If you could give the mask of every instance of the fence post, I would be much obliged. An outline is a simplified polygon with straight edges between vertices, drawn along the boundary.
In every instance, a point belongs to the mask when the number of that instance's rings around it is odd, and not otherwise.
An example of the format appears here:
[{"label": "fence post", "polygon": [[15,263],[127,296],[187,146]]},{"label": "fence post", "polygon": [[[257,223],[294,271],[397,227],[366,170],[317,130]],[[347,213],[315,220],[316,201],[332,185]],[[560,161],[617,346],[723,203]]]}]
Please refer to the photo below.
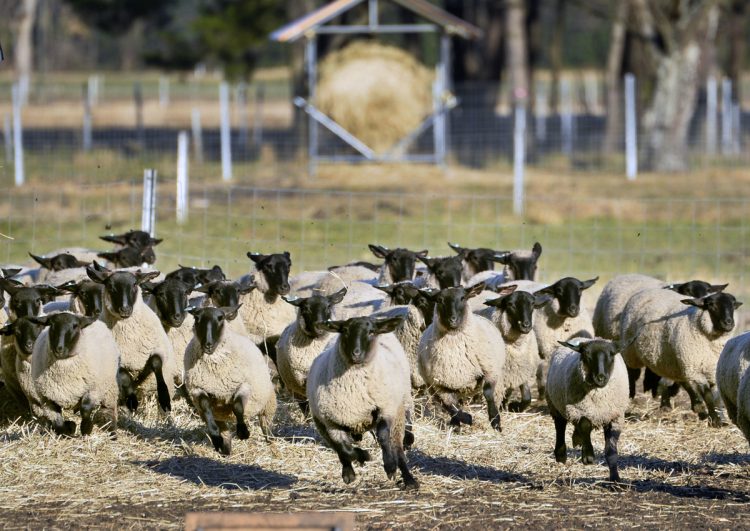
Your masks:
[{"label": "fence post", "polygon": [[143,119],[143,100],[141,84],[139,81],[134,84],[134,100],[136,116],[136,126],[137,142],[141,150],[145,145],[145,135]]},{"label": "fence post", "polygon": [[546,127],[548,111],[548,103],[546,90],[541,81],[537,81],[535,85],[535,133],[538,142],[543,143],[546,138]]},{"label": "fence post", "polygon": [[193,107],[192,111],[191,120],[193,147],[196,161],[199,165],[203,163],[203,140],[202,135],[201,114],[199,109]]},{"label": "fence post", "polygon": [[99,75],[91,75],[88,79],[88,90],[87,88],[88,105],[92,107],[97,105],[99,100],[100,80]]},{"label": "fence post", "polygon": [[188,188],[189,184],[188,165],[188,134],[185,130],[178,133],[177,179],[176,204],[176,218],[178,223],[182,224],[187,220],[188,214]]},{"label": "fence post", "polygon": [[160,76],[159,81],[159,102],[161,107],[167,107],[170,102],[170,85],[169,78],[165,76]]},{"label": "fence post", "polygon": [[5,160],[7,164],[11,164],[13,157],[13,137],[12,139],[13,132],[12,127],[11,116],[5,113],[4,120],[4,133],[5,155]]},{"label": "fence post", "polygon": [[83,112],[82,146],[84,151],[89,152],[92,147],[92,127],[91,104],[91,86],[92,88],[91,78],[89,78],[89,83],[82,86]]},{"label": "fence post", "polygon": [[728,78],[724,78],[722,81],[722,119],[721,123],[722,129],[722,155],[731,155],[732,147],[732,81]]},{"label": "fence post", "polygon": [[740,102],[738,101],[732,105],[732,118],[733,140],[732,146],[733,154],[738,155],[741,153],[741,109]]},{"label": "fence post", "polygon": [[560,87],[561,111],[560,116],[561,122],[562,150],[564,154],[570,156],[573,150],[573,130],[572,99],[570,81],[566,78],[560,79]]},{"label": "fence post", "polygon": [[248,140],[248,123],[247,100],[247,85],[244,81],[238,83],[235,89],[235,96],[236,112],[238,120],[238,141],[244,150],[246,148]]},{"label": "fence post", "polygon": [[230,181],[232,178],[231,141],[229,102],[229,85],[225,82],[221,82],[219,93],[220,99],[220,110],[221,122],[220,129],[222,177],[224,181]]},{"label": "fence post", "polygon": [[718,87],[716,78],[710,75],[707,80],[706,93],[707,91],[706,118],[706,153],[712,156],[716,154],[717,140],[717,119]]},{"label": "fence post", "polygon": [[524,209],[524,176],[525,154],[526,114],[526,109],[524,105],[516,105],[515,110],[514,139],[514,174],[513,197],[513,210],[515,215],[523,215]]},{"label": "fence post", "polygon": [[143,197],[142,212],[141,230],[148,232],[153,238],[155,235],[155,222],[156,200],[156,193],[157,171],[154,169],[144,169]]},{"label": "fence post", "polygon": [[635,91],[635,77],[631,72],[625,75],[625,126],[626,162],[626,174],[628,180],[635,180],[637,176],[637,133]]},{"label": "fence post", "polygon": [[255,107],[253,126],[253,144],[258,148],[262,145],[263,139],[263,110],[265,95],[265,86],[261,81],[256,87],[255,97],[254,101]]},{"label": "fence post", "polygon": [[23,147],[22,138],[23,134],[22,129],[22,120],[21,115],[23,102],[22,101],[21,87],[18,83],[12,85],[13,126],[14,167],[15,173],[15,185],[18,187],[23,186],[25,181]]}]

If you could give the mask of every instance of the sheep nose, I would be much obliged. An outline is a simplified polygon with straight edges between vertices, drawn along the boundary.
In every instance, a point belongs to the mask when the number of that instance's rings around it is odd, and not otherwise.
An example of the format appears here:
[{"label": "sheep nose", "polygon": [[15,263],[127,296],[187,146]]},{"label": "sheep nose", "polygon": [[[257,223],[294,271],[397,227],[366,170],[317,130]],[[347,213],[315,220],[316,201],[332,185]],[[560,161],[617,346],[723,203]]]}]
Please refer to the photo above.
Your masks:
[{"label": "sheep nose", "polygon": [[734,320],[732,319],[725,319],[721,321],[722,328],[723,326],[726,330],[730,330],[735,327],[734,326]]},{"label": "sheep nose", "polygon": [[524,329],[530,329],[532,326],[531,322],[526,320],[524,321],[523,321],[522,325]]},{"label": "sheep nose", "polygon": [[280,291],[282,295],[285,295],[289,293],[290,289],[290,285],[287,283],[283,283],[280,287]]},{"label": "sheep nose", "polygon": [[29,341],[25,343],[25,350],[30,351],[33,347],[34,343],[31,341]]},{"label": "sheep nose", "polygon": [[598,374],[594,376],[594,382],[599,386],[604,386],[607,380],[606,375],[600,374]]},{"label": "sheep nose", "polygon": [[568,312],[571,317],[577,317],[579,313],[579,309],[578,305],[572,304],[568,307]]}]

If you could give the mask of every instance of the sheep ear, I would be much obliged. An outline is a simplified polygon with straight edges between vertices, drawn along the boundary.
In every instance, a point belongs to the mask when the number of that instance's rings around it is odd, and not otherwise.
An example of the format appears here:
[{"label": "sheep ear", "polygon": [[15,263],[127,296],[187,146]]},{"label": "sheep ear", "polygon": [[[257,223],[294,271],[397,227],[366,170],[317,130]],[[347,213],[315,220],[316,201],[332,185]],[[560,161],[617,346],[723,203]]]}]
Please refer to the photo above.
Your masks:
[{"label": "sheep ear", "polygon": [[95,270],[109,273],[110,271],[108,268],[100,264],[96,261],[94,261],[91,265]]},{"label": "sheep ear", "polygon": [[342,302],[347,292],[347,288],[343,288],[337,292],[333,294],[328,296],[329,303],[333,305],[338,304]]},{"label": "sheep ear", "polygon": [[230,321],[235,319],[237,317],[239,308],[243,305],[239,304],[240,305],[229,307],[221,307],[220,309],[224,314],[225,318]]},{"label": "sheep ear", "polygon": [[727,283],[728,284],[716,285],[711,285],[710,287],[710,291],[714,293],[721,292],[726,288],[727,288],[729,284]]},{"label": "sheep ear", "polygon": [[295,296],[281,296],[282,299],[286,302],[296,307],[300,307],[304,300],[305,299]]},{"label": "sheep ear", "polygon": [[397,316],[399,317],[383,318],[379,318],[374,320],[374,332],[377,334],[383,334],[392,332],[396,330],[402,324],[404,320],[404,316]]},{"label": "sheep ear", "polygon": [[535,295],[542,295],[546,294],[551,296],[554,297],[554,288],[555,284],[553,284],[540,289],[539,289],[534,292]]},{"label": "sheep ear", "polygon": [[497,308],[502,308],[504,304],[504,302],[503,302],[506,298],[504,295],[503,297],[499,297],[494,299],[486,300],[484,301],[484,305]]},{"label": "sheep ear", "polygon": [[79,321],[81,328],[85,328],[89,326],[95,322],[98,321],[98,317],[80,316]]},{"label": "sheep ear", "polygon": [[598,281],[599,277],[597,276],[598,277],[581,282],[581,290],[584,290],[589,288],[595,284]]},{"label": "sheep ear", "polygon": [[388,248],[379,245],[373,244],[369,244],[368,247],[375,256],[382,259],[385,259],[389,252]]},{"label": "sheep ear", "polygon": [[540,243],[536,241],[532,249],[532,256],[536,261],[541,256],[542,252],[542,247]]},{"label": "sheep ear", "polygon": [[48,326],[48,316],[38,316],[34,317],[27,317],[27,319],[31,322],[40,326],[44,327]]},{"label": "sheep ear", "polygon": [[32,254],[33,253],[29,252],[28,255],[43,267],[47,269],[52,269],[51,259],[50,258],[46,258]]},{"label": "sheep ear", "polygon": [[415,256],[421,256],[426,257],[429,253],[430,252],[426,249],[423,250],[415,252]]},{"label": "sheep ear", "polygon": [[416,254],[416,258],[420,260],[423,263],[430,269],[434,266],[435,262],[435,259],[424,256],[420,254]]},{"label": "sheep ear", "polygon": [[215,285],[216,287],[217,281],[213,281],[206,284],[199,285],[195,287],[193,291],[197,291],[201,293],[208,294],[210,294],[211,290]]},{"label": "sheep ear", "polygon": [[567,341],[558,341],[559,344],[576,352],[581,352],[581,344],[572,343]]},{"label": "sheep ear", "polygon": [[158,286],[162,284],[163,283],[154,283],[147,281],[140,285],[141,289],[144,293],[153,294]]},{"label": "sheep ear", "polygon": [[738,309],[743,303],[739,301],[736,301],[733,303],[734,309]]},{"label": "sheep ear", "polygon": [[318,327],[326,331],[334,333],[339,333],[343,328],[346,322],[347,321],[333,321],[329,320],[324,322],[318,323]]},{"label": "sheep ear", "polygon": [[700,298],[694,298],[690,299],[682,299],[680,302],[687,305],[694,306],[698,308],[704,308],[705,304],[703,300]]},{"label": "sheep ear", "polygon": [[550,303],[553,299],[552,297],[548,295],[544,295],[540,296],[535,294],[534,307],[538,309],[543,307]]},{"label": "sheep ear", "polygon": [[194,317],[198,317],[203,310],[205,308],[199,307],[190,306],[185,309],[189,313]]},{"label": "sheep ear", "polygon": [[116,262],[119,258],[119,252],[102,252],[97,254],[97,258],[98,257],[102,258],[111,262]]},{"label": "sheep ear", "polygon": [[149,241],[149,246],[155,246],[163,242],[163,239],[159,239],[151,238],[150,243]]},{"label": "sheep ear", "polygon": [[14,334],[14,324],[15,323],[11,322],[0,328],[0,335],[6,336],[10,336]]},{"label": "sheep ear", "polygon": [[66,291],[73,292],[75,287],[77,287],[77,283],[75,281],[71,280],[59,285],[54,287],[58,290],[61,291]]},{"label": "sheep ear", "polygon": [[15,280],[4,278],[2,279],[0,279],[0,288],[8,292],[12,296],[16,291],[24,286],[23,284]]},{"label": "sheep ear", "polygon": [[4,278],[9,278],[14,276],[20,273],[23,270],[20,268],[1,268],[2,274]]},{"label": "sheep ear", "polygon": [[94,262],[94,265],[86,268],[86,272],[89,278],[93,281],[102,284],[105,282],[110,275],[110,273],[104,272],[94,268],[98,262]]},{"label": "sheep ear", "polygon": [[136,281],[137,284],[142,286],[145,283],[159,276],[161,272],[157,271],[152,271],[145,273],[138,271],[135,274],[137,280]]},{"label": "sheep ear", "polygon": [[243,295],[247,294],[257,288],[253,274],[248,277],[244,277],[239,280],[235,282],[238,292]]},{"label": "sheep ear", "polygon": [[502,297],[506,296],[511,294],[517,290],[518,286],[517,284],[511,284],[513,285],[501,286],[497,292],[498,295]]},{"label": "sheep ear", "polygon": [[55,297],[57,297],[60,293],[55,287],[47,285],[39,285],[35,287],[40,293],[44,302],[46,303],[54,301]]},{"label": "sheep ear", "polygon": [[683,283],[675,283],[671,284],[665,285],[663,289],[666,289],[671,290],[676,292],[685,284]]},{"label": "sheep ear", "polygon": [[480,294],[485,288],[484,282],[480,282],[466,289],[464,299],[468,299],[476,296]]},{"label": "sheep ear", "polygon": [[262,261],[265,257],[265,255],[258,253],[247,252],[247,257],[257,264]]},{"label": "sheep ear", "polygon": [[468,249],[461,247],[459,244],[448,242],[449,247],[454,250],[457,254],[461,255],[462,257],[466,255],[468,251]]}]

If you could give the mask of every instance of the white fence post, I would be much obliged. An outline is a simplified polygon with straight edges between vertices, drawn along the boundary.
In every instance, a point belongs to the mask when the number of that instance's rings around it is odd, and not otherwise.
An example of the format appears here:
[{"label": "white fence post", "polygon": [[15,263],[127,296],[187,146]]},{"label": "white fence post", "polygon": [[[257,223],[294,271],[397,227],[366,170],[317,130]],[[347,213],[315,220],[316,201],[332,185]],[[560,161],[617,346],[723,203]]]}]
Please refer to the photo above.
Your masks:
[{"label": "white fence post", "polygon": [[4,135],[5,153],[5,157],[6,163],[11,164],[13,157],[13,132],[12,125],[11,116],[5,113],[4,120]]},{"label": "white fence post", "polygon": [[148,232],[153,238],[155,235],[155,223],[156,201],[156,191],[157,171],[153,169],[145,169],[144,173],[143,196],[142,213],[141,230]]},{"label": "white fence post", "polygon": [[253,144],[258,147],[260,147],[263,141],[263,110],[265,95],[265,87],[262,82],[257,85],[255,93],[254,102],[255,108],[253,126]]},{"label": "white fence post", "polygon": [[625,74],[625,133],[626,155],[626,174],[628,180],[636,180],[638,168],[637,151],[637,137],[635,77],[632,73]]},{"label": "white fence post", "polygon": [[238,119],[238,140],[243,149],[246,147],[248,140],[248,120],[247,97],[247,85],[244,81],[239,83],[238,83],[235,89],[235,103],[236,107],[235,111]]},{"label": "white fence post", "polygon": [[196,163],[203,164],[203,140],[202,135],[201,114],[199,109],[193,107],[192,111],[191,120],[193,147]]},{"label": "white fence post", "polygon": [[161,107],[167,107],[170,102],[170,85],[169,78],[162,75],[159,79],[159,101]]},{"label": "white fence post", "polygon": [[88,105],[92,107],[97,105],[99,100],[100,81],[100,77],[97,75],[91,75],[88,79],[88,90],[87,88]]},{"label": "white fence post", "polygon": [[546,138],[546,126],[548,111],[548,107],[547,92],[541,81],[537,81],[536,85],[535,104],[535,131],[536,137],[539,142],[544,142]]},{"label": "white fence post", "polygon": [[731,154],[733,141],[732,136],[732,81],[728,78],[724,78],[722,81],[722,119],[721,123],[722,129],[722,154],[727,155]]},{"label": "white fence post", "polygon": [[716,154],[717,140],[717,119],[718,87],[716,78],[711,76],[707,79],[706,94],[707,92],[706,111],[706,153],[712,156]]},{"label": "white fence post", "polygon": [[220,83],[220,106],[221,124],[220,128],[222,177],[224,181],[230,181],[232,178],[231,141],[229,102],[229,85],[225,82]]},{"label": "white fence post", "polygon": [[560,79],[560,86],[561,112],[560,116],[561,124],[562,150],[564,154],[570,156],[573,150],[573,131],[572,98],[570,82],[567,78]]},{"label": "white fence post", "polygon": [[177,177],[176,206],[176,218],[178,223],[182,224],[187,220],[188,214],[188,188],[189,184],[188,165],[188,133],[182,130],[178,135]]},{"label": "white fence post", "polygon": [[83,85],[83,119],[82,142],[83,151],[90,151],[92,147],[92,131],[91,90],[92,86],[90,77],[88,85]]},{"label": "white fence post", "polygon": [[524,176],[525,154],[526,114],[526,108],[522,105],[517,105],[515,109],[514,140],[514,174],[513,197],[513,210],[515,215],[523,215],[524,209]]},{"label": "white fence post", "polygon": [[732,146],[733,154],[738,155],[741,153],[741,109],[740,102],[738,101],[732,105],[732,119],[733,139]]},{"label": "white fence post", "polygon": [[15,182],[15,186],[23,186],[25,181],[23,148],[22,135],[22,122],[21,115],[23,102],[22,101],[21,86],[18,84],[13,84],[12,91],[13,119],[13,136],[14,158]]}]

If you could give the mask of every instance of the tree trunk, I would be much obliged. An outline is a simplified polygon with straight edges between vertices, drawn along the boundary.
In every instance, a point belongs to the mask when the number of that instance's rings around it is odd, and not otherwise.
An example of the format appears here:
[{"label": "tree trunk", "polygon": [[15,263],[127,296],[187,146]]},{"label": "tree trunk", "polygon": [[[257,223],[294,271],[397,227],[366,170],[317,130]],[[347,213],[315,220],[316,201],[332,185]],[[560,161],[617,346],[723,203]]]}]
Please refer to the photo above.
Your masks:
[{"label": "tree trunk", "polygon": [[14,57],[15,62],[16,76],[21,85],[21,95],[22,101],[26,101],[30,84],[33,67],[33,31],[37,8],[37,0],[22,0],[19,9],[17,19],[17,33]]},{"label": "tree trunk", "polygon": [[[291,71],[290,81],[291,85],[292,99],[297,96],[307,97],[307,79],[305,65],[305,43],[303,39],[290,45]],[[293,143],[297,149],[303,149],[306,144],[306,130],[305,126],[307,122],[305,113],[295,105],[291,104],[293,113],[292,132],[294,139]],[[286,11],[290,20],[295,20],[315,9],[315,0],[286,0]],[[294,156],[291,154],[283,156]]]},{"label": "tree trunk", "polygon": [[741,73],[744,65],[747,31],[747,0],[734,0],[729,8],[728,25],[729,52],[727,72],[729,77],[732,81],[733,91],[734,96],[737,102],[741,102],[741,90],[742,86],[741,79]]},{"label": "tree trunk", "polygon": [[689,20],[684,13],[672,23],[673,30],[681,33],[670,35],[666,53],[661,55],[657,72],[656,86],[651,106],[644,116],[644,126],[646,133],[646,167],[661,171],[684,171],[687,167],[687,153],[688,128],[695,109],[697,91],[701,82],[700,69],[702,56],[707,42],[714,41],[718,19],[718,8],[715,3],[708,0],[704,3],[705,9],[695,10]]},{"label": "tree trunk", "polygon": [[555,6],[554,26],[550,46],[549,56],[551,71],[550,102],[550,109],[554,112],[559,112],[560,94],[559,95],[560,79],[560,74],[562,67],[562,52],[565,23],[565,14],[566,0],[557,0]]},{"label": "tree trunk", "polygon": [[528,50],[525,29],[525,11],[524,0],[507,0],[506,24],[508,56],[508,67],[511,91],[511,106],[520,105],[526,106],[529,96],[528,54]]},{"label": "tree trunk", "polygon": [[604,151],[607,155],[615,152],[622,136],[622,70],[626,30],[626,24],[628,16],[628,1],[621,1],[618,5],[612,27],[610,47],[607,62],[606,79],[607,101],[607,118]]}]

